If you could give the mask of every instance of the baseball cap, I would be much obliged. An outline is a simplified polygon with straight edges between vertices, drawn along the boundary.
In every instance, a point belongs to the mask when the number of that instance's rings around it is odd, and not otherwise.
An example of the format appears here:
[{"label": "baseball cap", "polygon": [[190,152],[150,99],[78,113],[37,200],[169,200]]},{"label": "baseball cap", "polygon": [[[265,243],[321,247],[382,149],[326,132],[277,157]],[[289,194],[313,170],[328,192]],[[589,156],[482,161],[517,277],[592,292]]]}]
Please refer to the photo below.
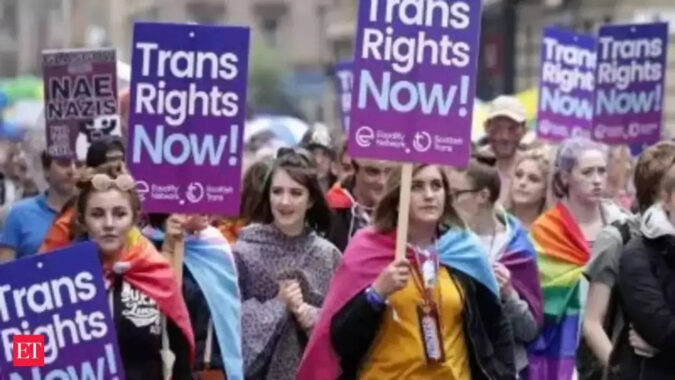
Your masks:
[{"label": "baseball cap", "polygon": [[328,128],[320,124],[316,124],[314,129],[309,131],[306,140],[305,146],[310,149],[316,147],[320,147],[332,152],[334,150],[330,133],[328,130]]},{"label": "baseball cap", "polygon": [[494,99],[490,104],[487,119],[488,121],[497,117],[507,117],[518,123],[522,123],[525,122],[527,117],[525,108],[520,100],[513,96],[502,95]]}]

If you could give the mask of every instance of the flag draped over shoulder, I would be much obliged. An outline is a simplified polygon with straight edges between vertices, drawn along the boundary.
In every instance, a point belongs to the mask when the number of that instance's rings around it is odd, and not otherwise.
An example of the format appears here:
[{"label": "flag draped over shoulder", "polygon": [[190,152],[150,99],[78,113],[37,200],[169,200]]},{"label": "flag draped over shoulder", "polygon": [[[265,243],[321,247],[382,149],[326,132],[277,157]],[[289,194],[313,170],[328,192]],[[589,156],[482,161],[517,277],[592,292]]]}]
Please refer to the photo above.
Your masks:
[{"label": "flag draped over shoulder", "polygon": [[542,333],[531,347],[529,368],[530,378],[545,380],[572,380],[575,366],[575,360],[580,334],[580,325],[585,297],[581,291],[583,270],[590,257],[590,248],[573,216],[563,204],[559,203],[538,219],[532,226],[531,235],[538,257],[538,264],[544,300],[544,321]]},{"label": "flag draped over shoulder", "polygon": [[[332,347],[330,340],[330,326],[332,318],[351,299],[371,284],[385,267],[391,263],[394,258],[396,239],[396,233],[380,233],[371,228],[366,228],[355,235],[344,254],[343,261],[332,281],[322,309],[322,313],[311,337],[298,372],[298,380],[314,380],[319,379],[332,380],[338,378],[340,371],[338,358]],[[484,253],[475,236],[469,231],[456,228],[447,232],[439,239],[437,247],[441,264],[450,268],[463,272],[482,284],[498,298],[498,285]],[[407,256],[409,260],[414,261],[414,254],[409,249]]]}]

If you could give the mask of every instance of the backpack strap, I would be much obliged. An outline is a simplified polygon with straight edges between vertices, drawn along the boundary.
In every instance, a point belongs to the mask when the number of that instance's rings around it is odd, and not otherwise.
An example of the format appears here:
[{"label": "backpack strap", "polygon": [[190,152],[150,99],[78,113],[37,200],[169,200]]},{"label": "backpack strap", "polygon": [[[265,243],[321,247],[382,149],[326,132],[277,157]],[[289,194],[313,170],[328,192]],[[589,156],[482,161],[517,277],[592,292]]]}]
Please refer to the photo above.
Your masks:
[{"label": "backpack strap", "polygon": [[631,234],[630,227],[627,221],[616,221],[610,224],[619,231],[622,239],[622,244],[625,245],[629,242],[631,238]]}]

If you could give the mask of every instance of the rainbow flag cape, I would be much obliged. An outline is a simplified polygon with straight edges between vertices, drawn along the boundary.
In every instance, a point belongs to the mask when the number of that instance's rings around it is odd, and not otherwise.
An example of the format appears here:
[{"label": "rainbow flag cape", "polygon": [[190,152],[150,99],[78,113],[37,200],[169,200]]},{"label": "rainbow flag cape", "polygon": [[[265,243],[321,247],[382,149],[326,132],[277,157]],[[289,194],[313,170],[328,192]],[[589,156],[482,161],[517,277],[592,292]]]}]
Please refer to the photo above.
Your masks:
[{"label": "rainbow flag cape", "polygon": [[590,248],[573,216],[563,204],[558,203],[535,222],[531,230],[531,237],[538,255],[539,271],[544,300],[544,321],[542,333],[530,348],[529,374],[531,379],[546,380],[571,380],[574,374],[576,353],[580,334],[580,325],[585,297],[581,289],[583,270],[590,257]]}]

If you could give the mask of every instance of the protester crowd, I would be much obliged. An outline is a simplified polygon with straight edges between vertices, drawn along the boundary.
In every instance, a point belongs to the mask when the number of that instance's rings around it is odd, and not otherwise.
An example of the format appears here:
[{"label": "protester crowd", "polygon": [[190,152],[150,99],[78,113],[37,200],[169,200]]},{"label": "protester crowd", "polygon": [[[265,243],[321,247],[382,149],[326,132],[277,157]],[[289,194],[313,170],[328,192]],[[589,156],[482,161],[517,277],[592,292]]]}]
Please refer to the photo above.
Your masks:
[{"label": "protester crowd", "polygon": [[466,169],[415,164],[410,194],[407,247],[404,258],[395,259],[402,168],[397,163],[350,158],[348,144],[321,130],[310,131],[299,147],[279,149],[274,158],[249,163],[243,174],[241,212],[236,218],[218,215],[144,214],[134,181],[125,165],[125,140],[107,137],[91,145],[84,162],[42,154],[42,164],[48,189],[40,194],[28,176],[21,150],[12,148],[0,181],[3,220],[0,258],[6,262],[52,251],[87,239],[97,243],[127,379],[455,379],[530,379],[537,380],[608,379],[675,379],[675,143],[666,141],[648,147],[634,160],[626,148],[611,148],[583,138],[569,139],[557,146],[521,143],[527,129],[525,112],[517,97],[501,96],[493,100],[485,126],[486,140],[473,148],[472,158]]}]

